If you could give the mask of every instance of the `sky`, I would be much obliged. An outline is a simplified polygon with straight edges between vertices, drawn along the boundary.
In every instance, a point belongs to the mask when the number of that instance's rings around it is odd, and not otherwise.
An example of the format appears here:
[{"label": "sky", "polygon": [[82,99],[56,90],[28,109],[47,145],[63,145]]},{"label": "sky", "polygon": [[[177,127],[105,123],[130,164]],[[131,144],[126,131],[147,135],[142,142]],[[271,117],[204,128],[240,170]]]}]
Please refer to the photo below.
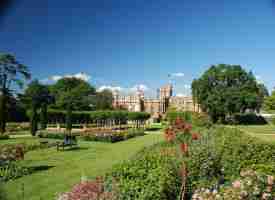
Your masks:
[{"label": "sky", "polygon": [[65,76],[75,76],[85,79],[98,88],[114,88],[123,91],[131,91],[135,88],[142,88],[150,95],[156,95],[157,88],[170,82],[174,85],[174,95],[190,94],[190,85],[193,79],[199,77],[210,65],[222,63],[242,65],[247,71],[252,70],[259,81],[265,83],[270,91],[275,85],[275,1],[271,0],[117,0],[49,0],[45,1],[29,0],[17,0],[4,11],[0,9],[0,52],[16,54],[17,59],[29,67],[33,78],[49,84]]}]

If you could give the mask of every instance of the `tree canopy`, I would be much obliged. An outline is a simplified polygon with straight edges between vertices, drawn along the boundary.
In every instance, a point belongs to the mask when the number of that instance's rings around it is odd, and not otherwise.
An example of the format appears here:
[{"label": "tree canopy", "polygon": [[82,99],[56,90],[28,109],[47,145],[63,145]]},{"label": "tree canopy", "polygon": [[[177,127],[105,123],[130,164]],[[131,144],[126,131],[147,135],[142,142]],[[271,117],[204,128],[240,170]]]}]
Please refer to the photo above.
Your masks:
[{"label": "tree canopy", "polygon": [[9,96],[16,92],[16,87],[18,87],[22,88],[25,80],[30,79],[31,76],[29,71],[27,67],[18,61],[17,60],[14,55],[8,54],[0,54],[0,129],[1,133],[5,132],[6,123],[7,107],[9,100]]},{"label": "tree canopy", "polygon": [[273,91],[271,95],[265,98],[264,103],[264,110],[267,111],[275,111],[275,91]]},{"label": "tree canopy", "polygon": [[23,95],[19,95],[21,100],[25,105],[26,109],[30,110],[31,128],[31,132],[34,136],[38,128],[38,123],[39,119],[38,110],[40,110],[40,117],[41,125],[42,129],[45,129],[47,124],[47,106],[55,101],[53,97],[50,93],[48,86],[40,84],[38,80],[33,80],[28,86]]},{"label": "tree canopy", "polygon": [[192,91],[193,97],[196,102],[200,104],[201,108],[204,112],[208,113],[212,120],[215,122],[219,120],[225,120],[226,117],[230,117],[237,113],[243,113],[248,110],[253,111],[259,111],[262,105],[265,96],[267,91],[264,85],[257,83],[256,79],[252,72],[246,72],[241,66],[237,65],[232,65],[221,64],[217,65],[213,65],[198,79],[193,80],[192,85]]},{"label": "tree canopy", "polygon": [[73,110],[89,110],[91,109],[90,104],[91,104],[89,96],[95,94],[95,88],[85,81],[77,78],[72,77],[68,78],[67,77],[59,80],[53,85],[50,88],[51,92],[54,96],[56,101],[55,105],[52,107],[60,109],[66,109],[66,106],[70,105]]},{"label": "tree canopy", "polygon": [[97,92],[92,101],[94,102],[92,103],[94,106],[96,110],[108,110],[112,109],[113,95],[111,91],[107,89],[104,90],[99,92]]}]

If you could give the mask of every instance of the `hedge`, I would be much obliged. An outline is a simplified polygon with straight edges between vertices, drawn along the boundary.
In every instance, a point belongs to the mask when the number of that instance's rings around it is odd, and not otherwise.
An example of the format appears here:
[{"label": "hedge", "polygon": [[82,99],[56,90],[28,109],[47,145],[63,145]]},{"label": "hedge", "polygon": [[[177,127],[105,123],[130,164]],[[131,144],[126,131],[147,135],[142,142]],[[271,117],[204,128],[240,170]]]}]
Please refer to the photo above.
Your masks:
[{"label": "hedge", "polygon": [[[128,120],[137,121],[144,121],[150,118],[150,114],[149,113],[141,112],[137,112],[117,111],[86,111],[78,112],[80,111],[76,111],[72,112],[72,122],[73,124],[78,123],[83,123],[94,122],[99,121],[105,123],[105,121],[110,120],[114,121],[114,123],[124,123]],[[48,113],[48,121],[54,123],[65,123],[66,115],[66,111],[53,110],[49,110]]]}]

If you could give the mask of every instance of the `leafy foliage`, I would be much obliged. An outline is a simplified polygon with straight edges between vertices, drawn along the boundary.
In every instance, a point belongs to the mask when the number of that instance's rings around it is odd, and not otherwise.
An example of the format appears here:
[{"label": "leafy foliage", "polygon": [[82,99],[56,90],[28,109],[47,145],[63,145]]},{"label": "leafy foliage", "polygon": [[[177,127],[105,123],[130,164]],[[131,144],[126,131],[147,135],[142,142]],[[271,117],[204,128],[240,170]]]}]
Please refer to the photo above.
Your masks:
[{"label": "leafy foliage", "polygon": [[275,91],[273,91],[271,95],[271,96],[266,97],[264,101],[264,110],[269,111],[274,111],[275,109]]},{"label": "leafy foliage", "polygon": [[73,77],[69,78],[63,78],[59,80],[53,85],[50,86],[50,90],[54,97],[55,97],[56,103],[51,107],[62,110],[66,110],[67,109],[67,105],[70,104],[73,111],[74,110],[78,110],[78,111],[91,109],[89,100],[89,96],[95,94],[95,88],[93,88],[90,84],[83,80],[76,78]]},{"label": "leafy foliage", "polygon": [[238,114],[234,115],[233,122],[233,124],[242,125],[263,125],[267,124],[267,122],[265,118],[261,116],[257,116],[256,114],[252,113],[248,113],[244,114]]},{"label": "leafy foliage", "polygon": [[30,74],[27,67],[16,60],[15,56],[14,56],[10,54],[0,54],[0,94],[1,92],[0,99],[0,132],[3,133],[5,132],[6,124],[7,118],[6,120],[7,112],[7,106],[9,101],[9,97],[15,92],[15,90],[14,86],[18,86],[22,88],[24,82],[23,80],[31,79],[30,78]]},{"label": "leafy foliage", "polygon": [[173,200],[177,198],[178,191],[179,185],[180,184],[178,174],[174,164],[172,164],[176,161],[171,158],[163,156],[160,152],[158,147],[150,149],[146,149],[140,153],[131,160],[118,165],[114,167],[110,175],[116,180],[119,192],[119,199],[123,200],[130,199],[146,200],[148,199]]},{"label": "leafy foliage", "polygon": [[112,109],[113,95],[111,91],[106,89],[104,90],[96,93],[96,95],[92,99],[92,103],[94,106],[96,110],[110,110]]},{"label": "leafy foliage", "polygon": [[47,124],[46,120],[47,116],[47,106],[54,101],[53,96],[51,96],[48,87],[39,83],[38,80],[33,80],[28,86],[23,95],[20,96],[21,100],[25,104],[26,108],[30,109],[31,133],[33,135],[35,135],[38,129],[39,115],[38,112],[40,108],[41,118],[41,124],[42,129],[45,129]]},{"label": "leafy foliage", "polygon": [[243,113],[248,110],[259,111],[262,105],[266,93],[263,85],[259,85],[256,80],[252,72],[247,73],[241,66],[237,65],[231,65],[221,64],[216,66],[214,65],[209,68],[199,79],[195,79],[192,83],[192,91],[195,101],[199,103],[203,111],[209,114],[213,122],[220,120],[224,122],[227,116],[231,116],[237,113]]}]

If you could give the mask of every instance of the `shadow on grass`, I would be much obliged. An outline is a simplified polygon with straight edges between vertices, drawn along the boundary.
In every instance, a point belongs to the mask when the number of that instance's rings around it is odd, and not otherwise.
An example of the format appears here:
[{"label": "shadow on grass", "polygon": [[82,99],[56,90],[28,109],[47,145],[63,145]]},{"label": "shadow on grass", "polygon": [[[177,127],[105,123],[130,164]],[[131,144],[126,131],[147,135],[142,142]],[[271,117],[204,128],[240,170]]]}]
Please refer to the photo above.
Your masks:
[{"label": "shadow on grass", "polygon": [[41,165],[40,166],[36,166],[28,167],[28,168],[32,174],[33,173],[43,171],[49,170],[50,169],[56,166]]},{"label": "shadow on grass", "polygon": [[78,151],[87,150],[90,148],[86,147],[70,147],[72,148],[67,148],[61,149],[58,151]]}]

